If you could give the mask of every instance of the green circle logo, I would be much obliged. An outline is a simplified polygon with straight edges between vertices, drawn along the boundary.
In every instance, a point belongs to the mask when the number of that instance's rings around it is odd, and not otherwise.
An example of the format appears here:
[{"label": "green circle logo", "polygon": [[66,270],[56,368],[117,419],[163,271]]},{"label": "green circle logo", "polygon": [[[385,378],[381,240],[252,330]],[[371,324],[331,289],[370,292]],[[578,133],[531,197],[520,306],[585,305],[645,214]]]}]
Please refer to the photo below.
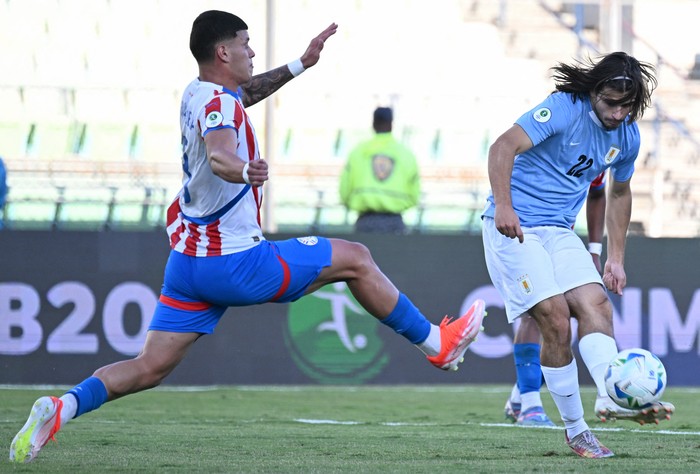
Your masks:
[{"label": "green circle logo", "polygon": [[381,324],[364,310],[354,298],[345,283],[336,283],[325,287],[290,304],[285,339],[293,359],[302,372],[317,382],[325,384],[353,384],[362,383],[376,376],[388,363],[389,358],[384,349],[384,344],[378,333]]},{"label": "green circle logo", "polygon": [[547,108],[540,108],[533,113],[533,118],[537,121],[541,123],[544,123],[550,120],[551,116],[551,111]]}]

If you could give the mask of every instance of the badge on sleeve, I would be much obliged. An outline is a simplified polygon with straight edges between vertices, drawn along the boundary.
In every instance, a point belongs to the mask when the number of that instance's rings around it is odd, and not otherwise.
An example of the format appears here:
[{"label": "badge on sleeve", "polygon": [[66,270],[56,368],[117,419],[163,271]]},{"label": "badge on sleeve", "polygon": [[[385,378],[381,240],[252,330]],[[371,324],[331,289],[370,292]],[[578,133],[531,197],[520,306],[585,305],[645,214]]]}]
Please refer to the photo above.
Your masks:
[{"label": "badge on sleeve", "polygon": [[541,123],[544,123],[550,120],[551,116],[551,112],[549,108],[544,107],[537,110],[533,113],[533,118],[537,121]]},{"label": "badge on sleeve", "polygon": [[206,117],[206,124],[207,128],[212,128],[220,125],[223,121],[223,116],[220,112],[216,111],[211,111]]},{"label": "badge on sleeve", "polygon": [[221,101],[220,97],[214,97],[205,107],[205,124],[207,128],[211,128],[219,126],[223,123],[223,115],[221,112]]}]

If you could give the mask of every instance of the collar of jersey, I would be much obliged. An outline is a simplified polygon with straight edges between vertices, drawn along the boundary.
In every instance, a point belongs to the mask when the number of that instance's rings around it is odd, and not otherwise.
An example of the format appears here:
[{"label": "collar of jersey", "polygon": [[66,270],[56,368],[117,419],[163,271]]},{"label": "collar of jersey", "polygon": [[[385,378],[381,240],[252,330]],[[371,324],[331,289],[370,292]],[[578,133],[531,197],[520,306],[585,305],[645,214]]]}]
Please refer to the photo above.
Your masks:
[{"label": "collar of jersey", "polygon": [[232,91],[232,90],[222,85],[207,81],[202,81],[200,77],[196,78],[201,82],[205,82],[216,85],[222,87],[223,92],[233,96],[235,98],[239,100],[241,100],[242,90],[240,86],[236,91]]},{"label": "collar of jersey", "polygon": [[238,91],[233,91],[223,86],[222,87],[223,91],[235,97],[235,98],[240,100],[241,98],[242,91],[240,87],[236,90]]}]

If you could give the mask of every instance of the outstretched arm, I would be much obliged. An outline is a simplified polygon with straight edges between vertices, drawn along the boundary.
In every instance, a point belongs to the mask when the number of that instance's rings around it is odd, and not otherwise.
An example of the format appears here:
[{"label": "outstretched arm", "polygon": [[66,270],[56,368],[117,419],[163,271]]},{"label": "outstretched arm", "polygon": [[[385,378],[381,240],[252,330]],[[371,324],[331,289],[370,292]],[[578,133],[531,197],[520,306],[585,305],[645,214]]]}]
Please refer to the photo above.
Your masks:
[{"label": "outstretched arm", "polygon": [[288,65],[284,65],[253,77],[249,82],[241,87],[242,91],[242,102],[246,108],[266,98],[275,92],[285,84],[305,70],[315,65],[319,61],[321,52],[327,39],[336,33],[337,29],[337,24],[333,23],[312,40],[306,50],[299,60],[294,61]]}]

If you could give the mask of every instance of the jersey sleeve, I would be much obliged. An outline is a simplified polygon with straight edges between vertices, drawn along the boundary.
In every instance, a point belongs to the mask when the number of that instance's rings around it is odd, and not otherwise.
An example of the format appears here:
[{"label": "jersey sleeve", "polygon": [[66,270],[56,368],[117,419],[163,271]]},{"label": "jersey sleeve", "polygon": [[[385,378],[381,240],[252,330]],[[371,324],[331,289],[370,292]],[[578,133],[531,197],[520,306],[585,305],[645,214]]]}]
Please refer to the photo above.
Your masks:
[{"label": "jersey sleeve", "polygon": [[570,120],[572,105],[572,101],[568,95],[559,93],[553,93],[537,106],[521,116],[516,122],[526,133],[532,142],[533,146],[536,146],[550,137],[565,130]]},{"label": "jersey sleeve", "polygon": [[635,167],[635,163],[640,147],[640,137],[639,130],[635,122],[631,128],[630,126],[630,133],[624,151],[624,155],[623,159],[614,161],[611,167],[611,176],[615,181],[622,182],[628,181],[633,175]]},{"label": "jersey sleeve", "polygon": [[206,136],[210,131],[225,128],[232,128],[238,131],[240,127],[243,116],[242,106],[231,94],[225,94],[215,93],[202,109],[198,118],[198,122],[202,137]]}]

